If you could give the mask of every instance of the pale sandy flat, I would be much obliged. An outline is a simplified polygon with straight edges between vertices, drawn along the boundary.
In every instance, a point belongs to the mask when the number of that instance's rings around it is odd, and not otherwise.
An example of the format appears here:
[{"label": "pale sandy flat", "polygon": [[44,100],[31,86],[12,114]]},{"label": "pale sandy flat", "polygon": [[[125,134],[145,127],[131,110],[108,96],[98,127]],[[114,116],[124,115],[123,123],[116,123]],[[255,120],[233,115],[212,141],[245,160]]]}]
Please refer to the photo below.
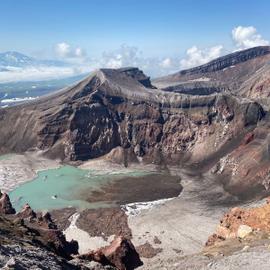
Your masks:
[{"label": "pale sandy flat", "polygon": [[0,183],[1,191],[8,192],[14,189],[25,182],[32,180],[36,176],[38,171],[44,170],[52,168],[56,168],[60,166],[60,161],[56,160],[51,160],[43,157],[40,152],[29,152],[22,155],[16,154],[9,155],[9,157],[0,161]]}]

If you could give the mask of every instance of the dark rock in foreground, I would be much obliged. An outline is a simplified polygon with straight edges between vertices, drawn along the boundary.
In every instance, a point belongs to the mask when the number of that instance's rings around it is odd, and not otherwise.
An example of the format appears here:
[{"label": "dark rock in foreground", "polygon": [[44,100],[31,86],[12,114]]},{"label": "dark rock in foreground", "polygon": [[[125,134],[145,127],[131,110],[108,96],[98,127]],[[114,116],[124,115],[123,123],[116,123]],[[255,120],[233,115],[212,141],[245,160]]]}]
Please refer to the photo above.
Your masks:
[{"label": "dark rock in foreground", "polygon": [[[2,211],[0,217],[0,267],[4,269],[32,269],[33,266],[36,269],[78,269],[91,270],[113,269],[126,270],[133,269],[142,264],[140,260],[139,256],[130,240],[120,236],[118,237],[108,246],[92,252],[86,255],[82,255],[73,260],[74,255],[78,254],[78,243],[74,240],[67,242],[63,232],[59,230],[48,212],[42,213],[35,213],[27,203],[17,215],[11,205],[8,194],[3,194],[1,207]],[[90,261],[94,261],[99,264],[91,264]]]},{"label": "dark rock in foreground", "polygon": [[8,194],[3,194],[1,198],[2,202],[6,202],[1,205],[3,209],[1,213],[0,220],[1,225],[0,226],[2,232],[0,236],[0,244],[17,244],[21,241],[23,243],[28,242],[35,246],[44,248],[62,257],[67,259],[71,259],[71,255],[78,254],[78,243],[75,241],[67,242],[65,237],[62,232],[58,229],[56,224],[53,222],[49,213],[35,213],[28,204],[25,206],[22,211],[16,214],[10,202]]}]

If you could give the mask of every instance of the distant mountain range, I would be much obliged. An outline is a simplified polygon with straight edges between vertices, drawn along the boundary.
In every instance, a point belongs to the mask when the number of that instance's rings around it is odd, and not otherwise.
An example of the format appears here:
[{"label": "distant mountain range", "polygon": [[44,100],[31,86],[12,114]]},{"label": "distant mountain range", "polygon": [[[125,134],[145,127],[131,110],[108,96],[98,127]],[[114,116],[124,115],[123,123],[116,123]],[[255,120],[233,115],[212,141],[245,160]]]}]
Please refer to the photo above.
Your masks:
[{"label": "distant mountain range", "polygon": [[0,107],[9,106],[24,100],[30,100],[49,93],[53,91],[70,85],[86,76],[86,74],[81,72],[72,65],[63,61],[53,60],[40,60],[15,51],[7,51],[9,52],[0,53]]},{"label": "distant mountain range", "polygon": [[0,53],[0,71],[5,71],[10,70],[8,69],[12,67],[21,68],[31,67],[44,66],[59,66],[57,67],[69,66],[69,64],[63,61],[51,60],[39,60],[35,58],[31,57],[15,51],[7,51],[9,52]]},{"label": "distant mountain range", "polygon": [[57,60],[43,60],[28,56],[19,52],[13,51],[9,51],[0,53],[0,107],[8,105],[3,101],[7,100],[9,105],[14,104],[9,102],[14,99],[16,103],[17,100],[33,98],[46,94],[57,89],[62,88],[75,82],[82,79],[90,71],[86,65],[85,67],[77,66],[68,62]]},{"label": "distant mountain range", "polygon": [[30,100],[47,94],[52,92],[58,89],[60,89],[73,84],[78,81],[82,79],[87,75],[85,74],[78,75],[65,78],[56,79],[40,81],[24,81],[4,83],[0,83],[0,107],[4,107],[13,105],[19,102]]}]

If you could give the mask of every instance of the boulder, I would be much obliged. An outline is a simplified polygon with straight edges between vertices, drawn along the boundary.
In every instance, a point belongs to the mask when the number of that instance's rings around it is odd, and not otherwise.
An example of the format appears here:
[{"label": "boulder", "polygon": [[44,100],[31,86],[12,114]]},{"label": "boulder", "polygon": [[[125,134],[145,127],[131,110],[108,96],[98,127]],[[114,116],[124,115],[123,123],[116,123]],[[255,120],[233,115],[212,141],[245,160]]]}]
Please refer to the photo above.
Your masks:
[{"label": "boulder", "polygon": [[121,236],[117,237],[116,237],[110,245],[101,249],[102,252],[111,264],[118,268],[120,270],[124,270],[133,269],[138,266],[142,264],[142,263],[136,250],[134,246],[131,242],[131,241]]},{"label": "boulder", "polygon": [[253,231],[251,227],[247,225],[240,225],[237,232],[237,237],[242,239],[249,235]]},{"label": "boulder", "polygon": [[79,259],[81,259],[99,262],[103,265],[111,265],[115,267],[120,270],[129,270],[134,269],[142,264],[138,254],[134,246],[131,241],[121,236],[117,236],[111,243],[111,244],[105,247],[101,248],[96,251],[92,251],[86,254],[78,256]]}]

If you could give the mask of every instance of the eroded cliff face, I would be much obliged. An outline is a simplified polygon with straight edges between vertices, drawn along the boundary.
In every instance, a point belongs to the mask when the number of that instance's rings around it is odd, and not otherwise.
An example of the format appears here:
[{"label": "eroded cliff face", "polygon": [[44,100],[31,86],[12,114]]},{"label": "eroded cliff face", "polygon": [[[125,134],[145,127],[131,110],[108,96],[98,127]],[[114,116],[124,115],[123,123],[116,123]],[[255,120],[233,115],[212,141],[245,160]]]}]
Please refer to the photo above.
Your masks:
[{"label": "eroded cliff face", "polygon": [[85,160],[102,156],[119,146],[123,148],[123,162],[131,161],[178,163],[182,161],[199,162],[218,158],[228,152],[249,130],[254,128],[257,123],[265,115],[262,107],[257,103],[244,100],[225,94],[216,94],[204,96],[195,96],[164,92],[154,88],[148,78],[142,72],[135,68],[113,70],[105,69],[98,71],[78,84],[65,90],[31,103],[1,110],[0,115],[1,122],[0,131],[1,137],[0,148],[2,152],[15,151],[19,152],[36,148],[44,150],[48,156],[53,158],[58,157],[68,160]]}]

